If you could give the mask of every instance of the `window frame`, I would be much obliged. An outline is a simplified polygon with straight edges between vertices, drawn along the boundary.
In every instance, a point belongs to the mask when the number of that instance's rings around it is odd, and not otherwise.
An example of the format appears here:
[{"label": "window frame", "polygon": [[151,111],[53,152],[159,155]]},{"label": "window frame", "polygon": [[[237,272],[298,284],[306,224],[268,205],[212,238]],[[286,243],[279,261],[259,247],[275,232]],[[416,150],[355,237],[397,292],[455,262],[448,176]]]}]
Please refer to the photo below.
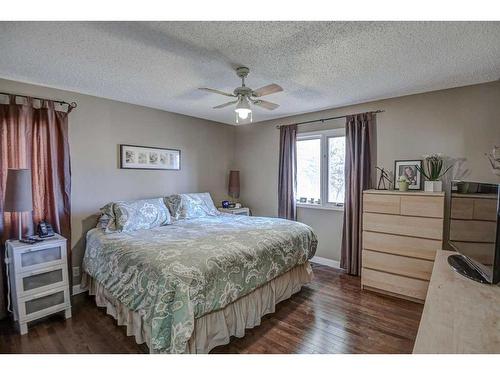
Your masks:
[{"label": "window frame", "polygon": [[301,203],[297,201],[296,203],[297,207],[306,208],[321,209],[343,211],[345,202],[341,204],[337,204],[328,202],[328,167],[329,163],[328,142],[329,138],[341,137],[345,137],[345,128],[338,128],[334,129],[322,130],[318,131],[304,132],[297,133],[296,140],[298,142],[303,140],[320,139],[320,152],[321,156],[320,161],[320,194],[321,204]]}]

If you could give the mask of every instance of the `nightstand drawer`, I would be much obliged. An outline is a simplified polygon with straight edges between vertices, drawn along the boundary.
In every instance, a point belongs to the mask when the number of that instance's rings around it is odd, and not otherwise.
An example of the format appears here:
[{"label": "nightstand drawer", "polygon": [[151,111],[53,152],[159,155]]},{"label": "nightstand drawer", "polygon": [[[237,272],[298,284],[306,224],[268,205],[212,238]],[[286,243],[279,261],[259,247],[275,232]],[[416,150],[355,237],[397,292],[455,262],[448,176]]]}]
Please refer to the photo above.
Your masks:
[{"label": "nightstand drawer", "polygon": [[19,297],[23,297],[35,294],[67,285],[68,279],[65,264],[60,264],[55,266],[25,273],[20,273],[16,275],[17,292]]},{"label": "nightstand drawer", "polygon": [[250,216],[250,211],[248,207],[241,207],[239,208],[218,208],[219,211],[223,213],[234,214],[232,215]]},{"label": "nightstand drawer", "polygon": [[44,245],[30,248],[16,250],[14,254],[14,261],[17,267],[17,272],[23,273],[60,264],[66,264],[66,257],[65,244],[59,241],[60,242],[43,244]]},{"label": "nightstand drawer", "polygon": [[52,313],[64,310],[70,306],[69,292],[67,287],[61,287],[25,298],[19,299],[19,320],[22,322],[40,318]]},{"label": "nightstand drawer", "polygon": [[240,211],[235,212],[232,214],[236,215],[249,216],[249,211],[247,210],[242,210]]}]

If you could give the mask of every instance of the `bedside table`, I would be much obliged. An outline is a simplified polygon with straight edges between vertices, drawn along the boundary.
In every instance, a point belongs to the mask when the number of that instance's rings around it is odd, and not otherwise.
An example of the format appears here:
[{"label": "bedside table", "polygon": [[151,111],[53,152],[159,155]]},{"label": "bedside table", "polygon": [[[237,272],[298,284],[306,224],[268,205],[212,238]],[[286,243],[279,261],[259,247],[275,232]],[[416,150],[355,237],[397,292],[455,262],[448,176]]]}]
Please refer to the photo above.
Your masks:
[{"label": "bedside table", "polygon": [[64,311],[66,320],[71,317],[71,308],[68,276],[66,239],[57,234],[53,237],[46,238],[43,242],[32,244],[21,243],[17,240],[7,240],[6,244],[9,278],[11,293],[11,303],[14,315],[14,319],[18,324],[19,330],[22,336],[28,332],[27,323],[54,313]]},{"label": "bedside table", "polygon": [[239,208],[218,208],[219,211],[225,213],[227,213],[236,215],[251,216],[250,211],[251,210],[247,207],[243,207]]}]

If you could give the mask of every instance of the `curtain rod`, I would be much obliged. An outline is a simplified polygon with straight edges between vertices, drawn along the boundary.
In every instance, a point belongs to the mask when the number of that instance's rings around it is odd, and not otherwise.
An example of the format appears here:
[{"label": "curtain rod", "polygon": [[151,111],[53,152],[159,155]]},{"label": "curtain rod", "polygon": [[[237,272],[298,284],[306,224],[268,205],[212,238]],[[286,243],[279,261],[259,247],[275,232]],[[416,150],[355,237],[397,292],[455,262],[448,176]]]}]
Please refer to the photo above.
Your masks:
[{"label": "curtain rod", "polygon": [[[63,101],[37,97],[31,97],[31,98],[38,100],[49,100],[62,105],[68,105],[68,109],[69,108],[73,109],[77,107],[77,103],[75,102],[68,103],[68,102]],[[30,98],[30,97],[30,96],[18,94],[14,94],[2,92],[0,92],[0,95],[13,96],[27,98],[25,99]]]},{"label": "curtain rod", "polygon": [[[351,116],[356,115],[362,113],[358,113],[356,114],[348,115],[344,115],[326,118],[314,120],[306,121],[292,124],[282,125],[277,125],[276,128],[278,129],[282,127],[294,125],[300,125],[318,122],[322,122],[330,120],[337,119],[346,118],[347,116]],[[365,112],[366,113],[381,113],[386,111],[384,110],[375,110],[377,111],[373,111]]]}]

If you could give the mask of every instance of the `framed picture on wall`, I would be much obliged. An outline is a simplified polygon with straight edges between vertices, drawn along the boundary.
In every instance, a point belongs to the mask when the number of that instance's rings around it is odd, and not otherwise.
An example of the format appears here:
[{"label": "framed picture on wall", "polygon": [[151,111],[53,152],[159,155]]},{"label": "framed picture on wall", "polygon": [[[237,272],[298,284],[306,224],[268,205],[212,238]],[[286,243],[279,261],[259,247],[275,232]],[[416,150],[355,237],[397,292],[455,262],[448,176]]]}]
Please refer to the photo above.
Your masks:
[{"label": "framed picture on wall", "polygon": [[163,170],[180,170],[180,165],[181,151],[177,149],[172,149],[153,147],[120,144],[120,169],[140,169]]},{"label": "framed picture on wall", "polygon": [[402,176],[406,177],[409,182],[408,190],[422,190],[422,177],[416,166],[422,167],[422,160],[396,160],[394,170],[394,189],[398,190],[398,186],[397,179]]}]

